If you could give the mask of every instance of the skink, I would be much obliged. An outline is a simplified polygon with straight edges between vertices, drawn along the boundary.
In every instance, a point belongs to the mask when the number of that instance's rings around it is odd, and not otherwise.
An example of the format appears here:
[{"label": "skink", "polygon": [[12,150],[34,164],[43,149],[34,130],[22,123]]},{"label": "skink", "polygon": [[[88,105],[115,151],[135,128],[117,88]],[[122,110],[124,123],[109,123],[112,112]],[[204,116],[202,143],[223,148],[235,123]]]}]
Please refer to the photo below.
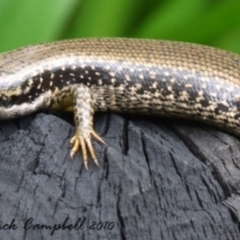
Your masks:
[{"label": "skink", "polygon": [[82,151],[84,164],[88,169],[88,152],[94,161],[98,163],[92,143],[92,138],[104,143],[103,139],[93,130],[93,114],[97,111],[109,111],[138,113],[182,117],[203,121],[222,128],[240,136],[240,56],[224,51],[210,47],[187,43],[152,40],[120,39],[82,39],[80,40],[68,40],[51,43],[29,46],[5,53],[0,55],[0,119],[9,119],[32,113],[41,109],[53,109],[67,111],[73,111],[76,128],[75,134],[71,139],[71,158],[75,155],[78,150]]}]

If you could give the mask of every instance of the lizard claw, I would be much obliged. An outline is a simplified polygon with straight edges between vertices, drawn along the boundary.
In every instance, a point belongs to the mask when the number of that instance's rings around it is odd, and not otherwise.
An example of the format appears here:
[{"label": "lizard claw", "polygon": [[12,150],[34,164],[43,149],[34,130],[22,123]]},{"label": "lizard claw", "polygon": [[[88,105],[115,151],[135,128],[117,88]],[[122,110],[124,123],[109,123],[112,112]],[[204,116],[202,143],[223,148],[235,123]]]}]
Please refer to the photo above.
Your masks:
[{"label": "lizard claw", "polygon": [[70,154],[71,158],[73,159],[76,153],[81,149],[84,163],[85,168],[88,169],[88,156],[87,151],[89,151],[91,157],[97,166],[99,166],[98,160],[97,160],[94,148],[93,147],[91,140],[91,138],[93,138],[102,143],[106,145],[106,144],[102,138],[94,131],[92,130],[88,132],[84,131],[81,131],[77,130],[74,136],[71,138],[70,143],[70,147],[72,148]]}]

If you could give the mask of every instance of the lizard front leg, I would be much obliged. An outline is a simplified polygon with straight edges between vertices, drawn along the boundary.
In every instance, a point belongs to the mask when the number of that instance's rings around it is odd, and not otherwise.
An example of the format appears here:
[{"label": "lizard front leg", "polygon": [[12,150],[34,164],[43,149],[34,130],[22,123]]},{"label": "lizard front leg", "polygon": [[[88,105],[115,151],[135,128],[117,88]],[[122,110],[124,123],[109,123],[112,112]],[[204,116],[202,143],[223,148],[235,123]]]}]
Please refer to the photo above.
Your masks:
[{"label": "lizard front leg", "polygon": [[96,164],[98,165],[98,161],[93,147],[91,139],[94,138],[100,142],[105,144],[101,137],[94,131],[93,126],[93,113],[94,115],[93,100],[89,88],[81,84],[71,86],[71,90],[73,97],[73,104],[74,118],[76,129],[75,135],[71,138],[70,143],[72,149],[70,155],[72,159],[77,151],[81,148],[84,164],[87,170],[88,168],[88,158],[87,151],[89,151],[90,155]]},{"label": "lizard front leg", "polygon": [[71,138],[70,142],[71,150],[70,155],[72,159],[78,151],[81,150],[85,167],[88,170],[88,151],[91,157],[98,166],[98,162],[92,143],[92,137],[100,142],[105,144],[101,137],[94,131],[93,126],[93,119],[94,109],[92,96],[89,88],[82,84],[76,84],[74,85],[68,86],[62,89],[59,93],[55,98],[51,108],[66,110],[71,109],[73,110],[76,129],[74,136]]}]

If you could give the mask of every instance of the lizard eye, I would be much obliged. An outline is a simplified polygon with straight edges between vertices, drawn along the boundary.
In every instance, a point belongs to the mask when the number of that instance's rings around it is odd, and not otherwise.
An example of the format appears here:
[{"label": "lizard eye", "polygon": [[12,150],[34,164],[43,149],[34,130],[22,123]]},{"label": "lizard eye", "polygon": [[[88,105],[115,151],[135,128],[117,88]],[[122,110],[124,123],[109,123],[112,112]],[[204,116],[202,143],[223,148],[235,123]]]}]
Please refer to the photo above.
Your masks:
[{"label": "lizard eye", "polygon": [[10,100],[5,103],[5,108],[11,108],[13,105],[13,100],[12,99],[8,99]]},{"label": "lizard eye", "polygon": [[14,96],[10,97],[11,98],[4,96],[0,98],[0,106],[1,106],[7,109],[12,107],[14,103]]}]

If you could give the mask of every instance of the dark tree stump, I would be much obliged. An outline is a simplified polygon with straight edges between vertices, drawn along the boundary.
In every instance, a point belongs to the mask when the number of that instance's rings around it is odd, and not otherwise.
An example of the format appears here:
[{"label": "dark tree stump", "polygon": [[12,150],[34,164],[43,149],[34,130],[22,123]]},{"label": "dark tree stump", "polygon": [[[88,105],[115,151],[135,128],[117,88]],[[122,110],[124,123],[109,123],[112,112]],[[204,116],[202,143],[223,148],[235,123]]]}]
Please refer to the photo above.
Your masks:
[{"label": "dark tree stump", "polygon": [[[239,193],[240,179],[240,141],[234,137],[208,126],[193,122],[138,116],[123,116],[112,114],[104,114],[96,116],[95,130],[106,140],[107,146],[94,142],[94,146],[100,163],[100,168],[91,161],[88,171],[85,171],[80,153],[77,154],[73,162],[69,157],[69,140],[74,132],[74,127],[66,121],[56,116],[41,113],[13,121],[1,122],[0,135],[0,227],[1,239],[139,239],[145,240],[150,239],[212,239],[240,239],[239,227],[240,209]],[[54,231],[49,227],[59,228]],[[30,228],[25,231],[24,226]]]}]

